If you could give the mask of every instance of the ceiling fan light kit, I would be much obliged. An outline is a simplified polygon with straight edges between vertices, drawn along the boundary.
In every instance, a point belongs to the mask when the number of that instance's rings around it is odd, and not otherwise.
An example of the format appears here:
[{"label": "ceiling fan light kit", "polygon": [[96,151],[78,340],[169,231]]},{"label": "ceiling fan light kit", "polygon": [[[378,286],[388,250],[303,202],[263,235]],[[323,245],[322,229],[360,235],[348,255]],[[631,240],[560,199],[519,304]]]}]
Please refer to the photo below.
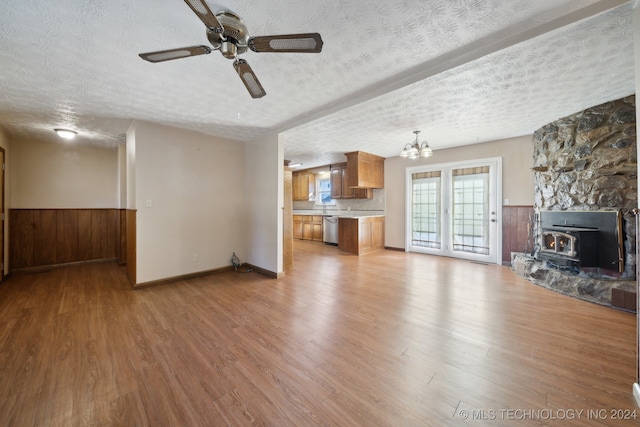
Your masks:
[{"label": "ceiling fan light kit", "polygon": [[205,25],[207,38],[212,47],[202,45],[142,53],[138,55],[143,59],[153,63],[212,53],[213,50],[219,50],[225,58],[234,60],[233,66],[253,98],[259,98],[265,96],[266,92],[246,60],[237,58],[249,49],[254,52],[311,53],[321,53],[323,42],[319,33],[291,34],[251,37],[245,25],[239,16],[226,10],[215,15],[203,0],[184,0],[187,4]]},{"label": "ceiling fan light kit", "polygon": [[411,159],[416,159],[419,157],[430,157],[434,154],[432,150],[429,146],[427,141],[419,142],[418,137],[420,131],[417,130],[413,132],[417,136],[414,142],[406,144],[404,148],[398,156]]}]

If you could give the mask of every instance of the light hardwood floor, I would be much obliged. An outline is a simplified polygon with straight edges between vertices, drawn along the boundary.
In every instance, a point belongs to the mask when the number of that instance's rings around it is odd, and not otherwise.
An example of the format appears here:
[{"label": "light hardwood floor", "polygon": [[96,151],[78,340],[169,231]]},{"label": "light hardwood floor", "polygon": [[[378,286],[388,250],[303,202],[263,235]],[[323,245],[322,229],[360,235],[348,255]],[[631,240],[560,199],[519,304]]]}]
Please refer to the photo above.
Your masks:
[{"label": "light hardwood floor", "polygon": [[114,264],[100,264],[17,275],[0,285],[0,426],[68,426],[72,425],[191,426],[245,425],[286,426],[333,425],[339,426],[546,425],[637,425],[640,421],[613,422],[614,410],[636,410],[631,390],[635,377],[635,315],[566,297],[533,285],[504,267],[386,250],[360,257],[340,253],[337,248],[318,243],[295,241],[295,268],[279,281],[258,274],[230,272],[135,291],[127,284],[125,269]]}]

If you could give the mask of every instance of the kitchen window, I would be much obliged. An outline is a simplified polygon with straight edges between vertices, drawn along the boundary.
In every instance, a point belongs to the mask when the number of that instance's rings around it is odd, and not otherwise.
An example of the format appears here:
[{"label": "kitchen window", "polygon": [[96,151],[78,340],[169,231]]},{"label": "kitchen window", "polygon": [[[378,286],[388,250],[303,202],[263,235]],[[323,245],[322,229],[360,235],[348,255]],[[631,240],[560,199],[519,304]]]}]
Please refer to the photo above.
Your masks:
[{"label": "kitchen window", "polygon": [[336,201],[331,198],[331,183],[330,178],[322,178],[316,180],[316,195],[317,193],[316,201],[316,205],[336,205]]}]

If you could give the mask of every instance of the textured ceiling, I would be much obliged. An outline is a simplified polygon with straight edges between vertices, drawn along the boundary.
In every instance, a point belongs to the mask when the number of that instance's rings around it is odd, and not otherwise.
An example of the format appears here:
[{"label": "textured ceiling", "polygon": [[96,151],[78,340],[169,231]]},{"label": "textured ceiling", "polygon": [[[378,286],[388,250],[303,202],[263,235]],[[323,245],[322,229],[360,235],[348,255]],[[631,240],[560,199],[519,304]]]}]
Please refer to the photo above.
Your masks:
[{"label": "textured ceiling", "polygon": [[268,94],[262,99],[251,99],[229,61],[218,53],[155,64],[140,60],[138,53],[207,43],[204,26],[182,0],[97,1],[75,0],[2,0],[0,12],[0,125],[13,137],[54,138],[52,127],[68,127],[78,130],[80,143],[110,145],[124,142],[125,131],[134,119],[156,122],[241,141],[253,140],[267,133],[284,132],[286,158],[308,167],[344,160],[342,152],[363,150],[386,157],[395,156],[418,128],[436,152],[442,148],[526,134],[551,121],[593,105],[634,93],[631,5],[621,0],[437,0],[328,0],[323,2],[283,0],[207,2],[213,11],[230,10],[241,16],[252,35],[321,32],[324,42],[322,54],[244,53]]}]

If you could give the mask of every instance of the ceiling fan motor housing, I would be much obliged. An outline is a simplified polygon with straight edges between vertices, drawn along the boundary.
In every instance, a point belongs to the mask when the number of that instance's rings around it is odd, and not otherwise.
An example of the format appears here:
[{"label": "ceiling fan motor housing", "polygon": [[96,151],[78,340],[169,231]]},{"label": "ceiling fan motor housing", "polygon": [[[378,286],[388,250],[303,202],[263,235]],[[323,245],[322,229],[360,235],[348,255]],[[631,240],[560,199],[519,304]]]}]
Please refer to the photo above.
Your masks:
[{"label": "ceiling fan motor housing", "polygon": [[218,20],[224,29],[223,34],[218,34],[211,29],[207,29],[207,37],[209,41],[215,49],[220,49],[222,53],[226,58],[233,59],[236,55],[241,54],[247,51],[247,46],[249,35],[247,28],[240,18],[234,13],[227,11],[223,11],[216,15]]}]

